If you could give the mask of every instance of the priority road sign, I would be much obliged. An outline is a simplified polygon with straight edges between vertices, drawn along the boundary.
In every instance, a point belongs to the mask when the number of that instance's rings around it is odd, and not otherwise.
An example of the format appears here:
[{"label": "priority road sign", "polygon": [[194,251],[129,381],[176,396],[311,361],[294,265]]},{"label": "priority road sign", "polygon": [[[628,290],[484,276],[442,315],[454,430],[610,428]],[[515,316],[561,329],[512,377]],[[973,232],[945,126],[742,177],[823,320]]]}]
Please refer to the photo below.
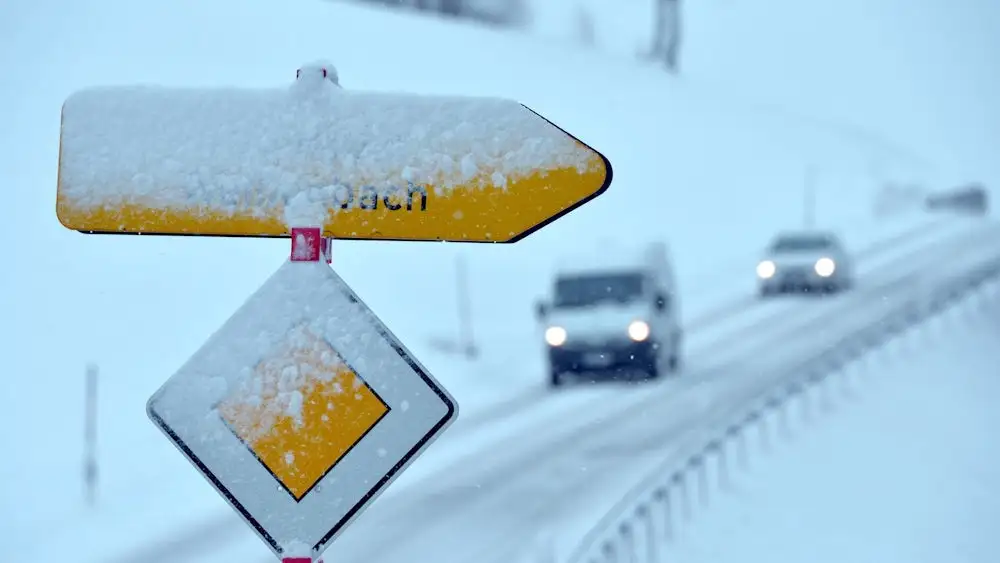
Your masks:
[{"label": "priority road sign", "polygon": [[153,421],[279,557],[318,557],[325,547],[455,419],[459,410],[455,401],[319,256],[316,261],[287,261],[262,286],[181,369],[150,398],[146,410]]},{"label": "priority road sign", "polygon": [[318,74],[314,68],[301,72],[291,87],[257,90],[128,87],[89,89],[70,96],[62,108],[57,206],[57,215],[66,228],[91,233],[220,235],[258,237],[287,237],[291,227],[306,224],[288,216],[297,206],[318,206],[317,216],[306,223],[320,225],[324,236],[344,239],[513,243],[602,193],[612,181],[612,166],[603,155],[520,103],[506,99],[378,93],[342,90],[333,74]]}]

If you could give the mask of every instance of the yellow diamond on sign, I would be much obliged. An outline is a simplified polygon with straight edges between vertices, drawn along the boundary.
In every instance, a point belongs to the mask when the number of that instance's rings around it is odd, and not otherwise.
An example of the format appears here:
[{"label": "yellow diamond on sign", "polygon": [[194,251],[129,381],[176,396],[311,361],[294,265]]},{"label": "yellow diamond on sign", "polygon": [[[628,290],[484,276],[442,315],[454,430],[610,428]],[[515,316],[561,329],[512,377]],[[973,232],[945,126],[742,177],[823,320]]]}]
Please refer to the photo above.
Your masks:
[{"label": "yellow diamond on sign", "polygon": [[249,448],[279,482],[297,501],[301,500],[390,409],[324,339],[315,335],[304,326],[291,331],[288,338],[273,356],[260,362],[244,379],[240,387],[218,405],[219,412],[231,429]]}]

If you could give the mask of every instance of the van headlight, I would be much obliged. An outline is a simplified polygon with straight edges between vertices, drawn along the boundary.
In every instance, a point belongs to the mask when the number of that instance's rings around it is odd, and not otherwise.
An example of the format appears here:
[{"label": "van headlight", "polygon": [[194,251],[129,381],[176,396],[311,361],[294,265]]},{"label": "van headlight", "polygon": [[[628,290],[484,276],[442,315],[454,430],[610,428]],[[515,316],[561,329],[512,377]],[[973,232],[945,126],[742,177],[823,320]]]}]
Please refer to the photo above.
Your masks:
[{"label": "van headlight", "polygon": [[818,259],[814,266],[814,270],[816,274],[822,277],[829,277],[835,272],[836,266],[835,262],[830,258],[825,257]]},{"label": "van headlight", "polygon": [[768,279],[774,276],[776,272],[776,266],[774,262],[770,260],[764,260],[759,263],[756,268],[756,272],[759,277],[763,279]]},{"label": "van headlight", "polygon": [[550,346],[557,347],[565,343],[567,339],[567,333],[564,328],[557,326],[551,326],[546,329],[544,337],[546,341]]},{"label": "van headlight", "polygon": [[641,342],[647,339],[650,333],[650,327],[645,321],[637,320],[630,323],[627,330],[629,338],[636,342]]}]

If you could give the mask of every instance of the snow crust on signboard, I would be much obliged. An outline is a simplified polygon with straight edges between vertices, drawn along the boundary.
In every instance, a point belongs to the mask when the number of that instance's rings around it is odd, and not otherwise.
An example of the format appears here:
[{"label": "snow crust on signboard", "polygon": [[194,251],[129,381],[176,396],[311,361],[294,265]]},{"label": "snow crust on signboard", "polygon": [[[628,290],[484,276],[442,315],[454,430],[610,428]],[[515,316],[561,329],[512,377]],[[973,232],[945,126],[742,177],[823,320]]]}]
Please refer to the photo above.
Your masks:
[{"label": "snow crust on signboard", "polygon": [[[291,418],[297,425],[302,425],[303,390],[314,387],[318,382],[331,383],[342,370],[349,369],[340,357],[330,351],[323,340],[306,326],[302,325],[291,330],[285,337],[283,348],[304,351],[319,363],[296,362],[293,358],[283,357],[264,359],[264,370],[249,366],[243,366],[236,388],[227,396],[227,404],[251,406],[255,410],[233,409],[227,413],[233,418],[230,422],[245,440],[252,442],[271,433],[275,424],[283,417]],[[332,392],[338,395],[347,392],[336,382]],[[361,381],[353,377],[354,389],[361,385]]]},{"label": "snow crust on signboard", "polygon": [[415,184],[442,190],[478,184],[504,187],[510,179],[540,171],[574,167],[583,172],[596,161],[594,152],[518,103],[500,98],[429,96],[344,90],[331,80],[298,80],[289,87],[270,89],[182,89],[150,86],[108,87],[83,90],[72,95],[64,103],[60,179],[62,195],[78,206],[89,207],[141,200],[145,205],[186,208],[209,205],[213,210],[246,209],[249,197],[255,205],[288,205],[296,216],[288,221],[316,223],[320,202],[324,210],[346,190],[362,186],[396,190]]}]

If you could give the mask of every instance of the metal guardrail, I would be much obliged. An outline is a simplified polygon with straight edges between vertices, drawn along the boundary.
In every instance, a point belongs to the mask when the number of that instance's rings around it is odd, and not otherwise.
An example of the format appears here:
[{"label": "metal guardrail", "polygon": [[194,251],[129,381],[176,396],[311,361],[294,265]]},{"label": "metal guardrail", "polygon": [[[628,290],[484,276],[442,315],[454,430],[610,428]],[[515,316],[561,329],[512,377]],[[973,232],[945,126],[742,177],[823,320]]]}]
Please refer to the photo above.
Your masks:
[{"label": "metal guardrail", "polygon": [[950,211],[977,216],[987,215],[989,211],[989,194],[984,185],[973,183],[950,190],[929,194],[924,201],[925,208],[930,211]]},{"label": "metal guardrail", "polygon": [[793,401],[798,400],[807,413],[811,407],[810,394],[818,386],[821,393],[827,390],[823,383],[843,370],[848,365],[973,294],[988,282],[1000,280],[1000,254],[968,272],[902,304],[882,320],[843,338],[804,366],[790,373],[783,386],[768,391],[735,416],[716,421],[703,432],[688,435],[681,449],[688,455],[673,456],[634,487],[591,528],[568,558],[565,563],[660,563],[665,547],[675,533],[674,511],[678,506],[683,520],[692,514],[695,493],[701,502],[705,502],[708,494],[710,463],[714,462],[717,477],[724,486],[733,460],[744,467],[747,463],[749,435],[754,429],[764,448],[770,447],[769,421],[773,418],[780,429],[787,432],[788,412]]}]

